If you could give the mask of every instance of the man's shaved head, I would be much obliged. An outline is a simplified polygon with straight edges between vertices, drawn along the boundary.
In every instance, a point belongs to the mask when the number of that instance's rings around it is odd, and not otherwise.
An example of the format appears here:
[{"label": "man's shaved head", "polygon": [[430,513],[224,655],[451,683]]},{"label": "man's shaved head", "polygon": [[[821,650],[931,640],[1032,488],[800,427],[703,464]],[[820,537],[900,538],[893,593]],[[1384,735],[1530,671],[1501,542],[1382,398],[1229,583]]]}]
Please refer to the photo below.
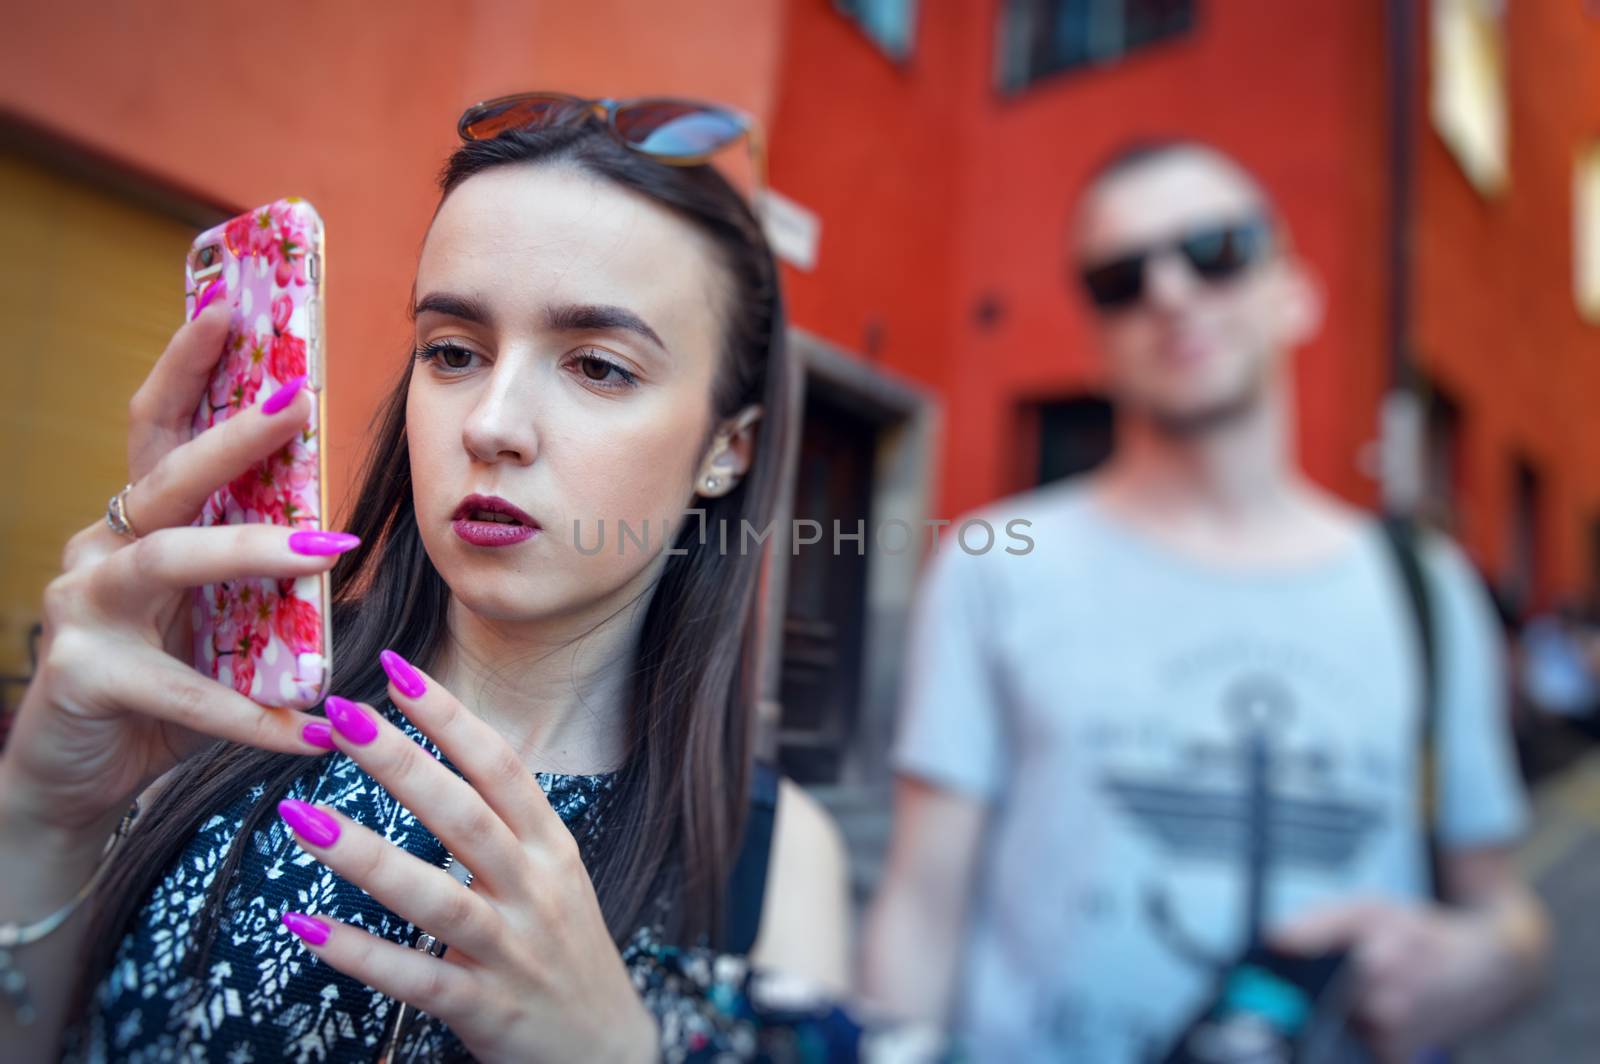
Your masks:
[{"label": "man's shaved head", "polygon": [[[1128,299],[1091,308],[1118,403],[1148,416],[1155,425],[1173,434],[1191,435],[1227,424],[1255,408],[1276,378],[1288,352],[1308,340],[1320,322],[1321,294],[1310,274],[1289,249],[1286,230],[1263,183],[1226,152],[1194,139],[1136,141],[1116,151],[1092,171],[1073,217],[1069,258],[1074,275],[1088,270],[1133,278]],[[1246,238],[1228,234],[1263,230],[1268,234],[1238,269],[1202,271],[1184,247],[1240,247]]]},{"label": "man's shaved head", "polygon": [[1094,210],[1103,192],[1112,185],[1145,171],[1171,163],[1185,163],[1212,171],[1216,177],[1236,186],[1273,224],[1281,240],[1288,239],[1276,203],[1258,179],[1235,158],[1220,148],[1198,139],[1171,137],[1133,140],[1119,146],[1092,168],[1084,185],[1075,214],[1074,234],[1080,236],[1087,216]]}]

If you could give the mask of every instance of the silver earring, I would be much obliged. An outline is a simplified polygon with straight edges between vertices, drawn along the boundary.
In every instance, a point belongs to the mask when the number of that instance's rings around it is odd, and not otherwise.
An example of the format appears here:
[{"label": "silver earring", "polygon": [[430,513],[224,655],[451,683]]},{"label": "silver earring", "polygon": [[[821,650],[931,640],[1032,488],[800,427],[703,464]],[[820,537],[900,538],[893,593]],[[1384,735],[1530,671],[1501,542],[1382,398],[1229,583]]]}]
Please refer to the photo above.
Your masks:
[{"label": "silver earring", "polygon": [[721,478],[715,475],[706,476],[705,483],[705,488],[709,491],[715,491],[719,489],[721,485]]}]

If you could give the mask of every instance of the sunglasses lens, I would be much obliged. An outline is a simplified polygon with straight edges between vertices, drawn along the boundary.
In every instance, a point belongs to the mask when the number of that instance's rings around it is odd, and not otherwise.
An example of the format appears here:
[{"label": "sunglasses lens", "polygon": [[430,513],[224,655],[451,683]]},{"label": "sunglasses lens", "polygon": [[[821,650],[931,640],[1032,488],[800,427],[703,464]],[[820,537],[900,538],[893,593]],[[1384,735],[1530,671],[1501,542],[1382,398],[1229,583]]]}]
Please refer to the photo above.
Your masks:
[{"label": "sunglasses lens", "polygon": [[1082,279],[1093,304],[1103,309],[1114,309],[1128,306],[1138,300],[1142,293],[1145,258],[1141,255],[1117,260],[1098,266],[1085,269],[1082,274]]},{"label": "sunglasses lens", "polygon": [[1200,276],[1210,280],[1220,280],[1234,276],[1255,261],[1261,250],[1261,228],[1254,225],[1235,225],[1200,231],[1184,238],[1180,245],[1183,252],[1194,269]]},{"label": "sunglasses lens", "polygon": [[507,130],[537,128],[570,120],[586,111],[588,106],[581,101],[557,96],[529,96],[485,104],[473,109],[463,116],[460,126],[461,135],[467,140],[487,140]]},{"label": "sunglasses lens", "polygon": [[704,105],[666,101],[647,101],[620,106],[615,115],[615,131],[631,146],[644,153],[669,158],[684,158],[708,156],[738,139],[745,133],[745,123],[739,115]]}]

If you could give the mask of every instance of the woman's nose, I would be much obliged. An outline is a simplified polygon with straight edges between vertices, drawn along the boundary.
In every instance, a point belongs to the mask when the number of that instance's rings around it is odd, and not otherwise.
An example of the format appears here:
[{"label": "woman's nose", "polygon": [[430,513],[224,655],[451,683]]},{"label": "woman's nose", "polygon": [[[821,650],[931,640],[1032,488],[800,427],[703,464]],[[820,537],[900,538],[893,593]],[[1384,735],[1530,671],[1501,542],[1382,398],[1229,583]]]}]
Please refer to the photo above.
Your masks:
[{"label": "woman's nose", "polygon": [[513,358],[503,358],[492,372],[486,388],[478,396],[463,425],[463,442],[468,451],[480,461],[528,464],[534,460],[538,449],[539,394],[530,367],[518,367]]}]

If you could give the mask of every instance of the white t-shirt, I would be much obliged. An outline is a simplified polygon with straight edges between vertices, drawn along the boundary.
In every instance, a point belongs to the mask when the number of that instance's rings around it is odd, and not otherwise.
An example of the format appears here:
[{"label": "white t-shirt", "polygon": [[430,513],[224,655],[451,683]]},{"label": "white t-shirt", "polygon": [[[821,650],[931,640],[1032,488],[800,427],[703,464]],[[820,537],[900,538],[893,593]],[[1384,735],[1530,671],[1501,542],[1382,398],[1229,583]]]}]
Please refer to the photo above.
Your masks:
[{"label": "white t-shirt", "polygon": [[[969,554],[947,537],[930,563],[913,626],[906,698],[893,758],[896,770],[985,800],[991,807],[958,1002],[957,1028],[974,1060],[1132,1062],[1158,1055],[1212,986],[1208,963],[1236,956],[1247,939],[1251,868],[1262,869],[1261,926],[1268,927],[1319,904],[1366,894],[1418,899],[1430,894],[1416,790],[1421,672],[1415,624],[1390,551],[1376,521],[1340,556],[1277,572],[1215,569],[1167,550],[1104,513],[1082,487],[1068,484],[997,503],[978,514],[997,528],[1018,517],[1030,520],[1031,552]],[[1527,818],[1503,706],[1503,651],[1486,594],[1458,548],[1432,536],[1421,554],[1431,589],[1438,651],[1441,844],[1463,848],[1511,841]],[[1264,830],[1265,850],[1251,858],[1252,826]]]}]

